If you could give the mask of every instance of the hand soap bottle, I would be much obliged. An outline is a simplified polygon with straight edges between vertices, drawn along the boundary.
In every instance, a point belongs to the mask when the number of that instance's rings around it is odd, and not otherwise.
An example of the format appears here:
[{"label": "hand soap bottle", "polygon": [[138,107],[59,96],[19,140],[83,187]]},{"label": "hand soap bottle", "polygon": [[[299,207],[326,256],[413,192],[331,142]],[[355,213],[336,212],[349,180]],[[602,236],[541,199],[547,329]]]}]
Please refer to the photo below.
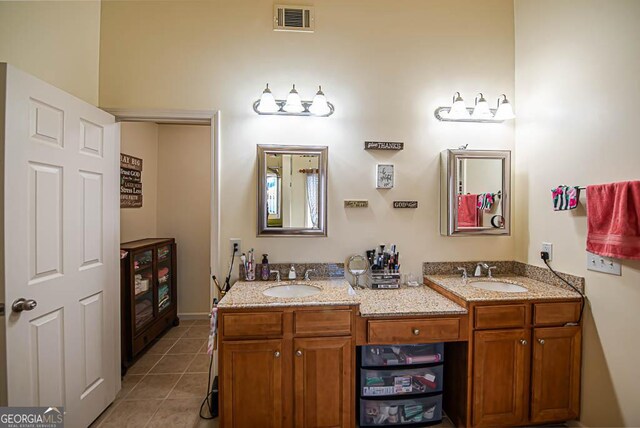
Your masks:
[{"label": "hand soap bottle", "polygon": [[263,254],[263,256],[261,268],[261,280],[266,281],[270,280],[269,279],[270,273],[270,268],[268,260],[268,254]]}]

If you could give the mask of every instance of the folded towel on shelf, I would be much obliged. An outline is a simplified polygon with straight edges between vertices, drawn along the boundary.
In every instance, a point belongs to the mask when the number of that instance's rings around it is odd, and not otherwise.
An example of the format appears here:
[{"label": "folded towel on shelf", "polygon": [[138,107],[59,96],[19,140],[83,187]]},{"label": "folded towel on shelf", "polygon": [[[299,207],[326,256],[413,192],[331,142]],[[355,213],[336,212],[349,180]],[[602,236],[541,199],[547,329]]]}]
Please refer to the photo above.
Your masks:
[{"label": "folded towel on shelf", "polygon": [[479,194],[462,194],[458,196],[458,227],[479,227],[480,218],[477,203]]},{"label": "folded towel on shelf", "polygon": [[477,208],[480,210],[490,210],[492,207],[495,201],[495,194],[493,193],[482,193],[478,195],[477,202]]},{"label": "folded towel on shelf", "polygon": [[640,260],[640,181],[630,181],[608,184],[587,186],[587,214],[588,220],[587,251],[603,256],[624,259]]},{"label": "folded towel on shelf", "polygon": [[552,192],[554,210],[557,211],[571,210],[577,208],[580,194],[580,190],[578,186],[572,186],[560,185],[550,191]]}]

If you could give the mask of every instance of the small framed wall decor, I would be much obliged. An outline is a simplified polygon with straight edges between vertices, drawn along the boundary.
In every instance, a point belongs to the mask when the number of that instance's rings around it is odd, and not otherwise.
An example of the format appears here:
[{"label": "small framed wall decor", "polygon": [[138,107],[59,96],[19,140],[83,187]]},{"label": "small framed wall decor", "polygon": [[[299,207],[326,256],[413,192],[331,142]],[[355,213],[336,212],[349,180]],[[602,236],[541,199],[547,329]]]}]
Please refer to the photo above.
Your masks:
[{"label": "small framed wall decor", "polygon": [[390,189],[394,187],[394,164],[377,164],[376,171],[376,188],[381,189]]}]

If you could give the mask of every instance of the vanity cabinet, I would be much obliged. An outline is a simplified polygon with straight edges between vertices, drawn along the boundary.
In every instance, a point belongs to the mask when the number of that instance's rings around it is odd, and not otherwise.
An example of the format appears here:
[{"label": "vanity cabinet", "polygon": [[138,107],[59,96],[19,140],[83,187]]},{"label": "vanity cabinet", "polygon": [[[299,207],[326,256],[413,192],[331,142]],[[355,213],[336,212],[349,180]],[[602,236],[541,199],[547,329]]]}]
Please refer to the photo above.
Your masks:
[{"label": "vanity cabinet", "polygon": [[540,423],[576,419],[579,414],[581,346],[581,330],[579,326],[568,327],[546,328],[535,328],[533,332],[533,349],[531,399],[531,422]]},{"label": "vanity cabinet", "polygon": [[526,421],[527,401],[527,396],[529,357],[529,349],[528,332],[522,328],[512,330],[498,330],[476,331],[474,335],[474,350],[473,354],[474,370],[473,383],[474,387],[473,402],[473,412],[474,426],[507,426],[518,425]]},{"label": "vanity cabinet", "polygon": [[225,391],[225,399],[222,403],[222,411],[225,417],[225,426],[242,427],[249,427],[256,426],[275,428],[282,426],[283,401],[283,375],[282,340],[250,340],[247,341],[226,342],[222,350],[221,358],[224,362],[224,371],[221,371],[222,377],[222,385]]},{"label": "vanity cabinet", "polygon": [[354,313],[350,307],[287,307],[280,310],[220,309],[220,368],[221,378],[220,389],[221,427],[248,428],[259,427],[353,427],[355,423],[355,396]]},{"label": "vanity cabinet", "polygon": [[354,374],[352,367],[352,341],[350,337],[340,337],[338,338],[308,338],[294,339],[294,356],[293,360],[294,380],[294,401],[295,427],[350,427],[354,404],[352,381]]},{"label": "vanity cabinet", "polygon": [[472,348],[472,425],[480,427],[513,426],[565,421],[577,418],[579,414],[581,351],[581,327],[577,325],[566,325],[577,322],[579,315],[580,302],[563,302],[559,303],[486,305],[473,307],[475,326]]}]

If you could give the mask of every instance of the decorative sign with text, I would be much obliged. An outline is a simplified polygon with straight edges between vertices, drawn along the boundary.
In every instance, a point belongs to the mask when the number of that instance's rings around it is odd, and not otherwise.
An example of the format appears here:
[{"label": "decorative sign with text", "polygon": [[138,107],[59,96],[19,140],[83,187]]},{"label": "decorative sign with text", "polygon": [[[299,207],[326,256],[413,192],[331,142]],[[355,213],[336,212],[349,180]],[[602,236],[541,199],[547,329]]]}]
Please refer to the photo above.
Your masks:
[{"label": "decorative sign with text", "polygon": [[120,208],[138,208],[142,207],[143,195],[141,177],[143,160],[132,156],[121,153],[120,157],[121,179],[120,191],[121,195],[120,200]]},{"label": "decorative sign with text", "polygon": [[404,146],[404,142],[383,142],[365,141],[365,150],[389,150],[396,151],[403,150]]},{"label": "decorative sign with text", "polygon": [[393,207],[396,208],[417,208],[418,206],[418,201],[394,201],[393,203]]},{"label": "decorative sign with text", "polygon": [[368,206],[368,200],[344,200],[344,207],[347,208],[367,208]]}]

